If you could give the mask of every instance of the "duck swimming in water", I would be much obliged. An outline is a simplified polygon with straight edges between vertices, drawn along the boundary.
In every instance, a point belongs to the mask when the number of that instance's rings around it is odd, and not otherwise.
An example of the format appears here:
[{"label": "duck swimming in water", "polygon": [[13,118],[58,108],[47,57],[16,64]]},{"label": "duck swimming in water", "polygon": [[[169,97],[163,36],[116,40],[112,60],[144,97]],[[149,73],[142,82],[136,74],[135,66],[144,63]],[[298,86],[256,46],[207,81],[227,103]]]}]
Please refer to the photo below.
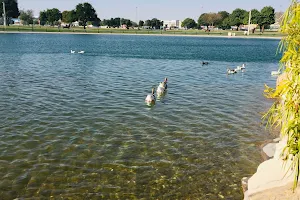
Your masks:
[{"label": "duck swimming in water", "polygon": [[146,104],[150,106],[155,104],[156,99],[154,93],[154,88],[152,88],[152,93],[147,95],[145,101]]},{"label": "duck swimming in water", "polygon": [[271,74],[273,76],[277,76],[281,74],[280,70],[276,71],[272,71]]},{"label": "duck swimming in water", "polygon": [[231,69],[227,68],[227,74],[232,74],[237,73],[236,69]]},{"label": "duck swimming in water", "polygon": [[166,93],[166,89],[167,85],[166,82],[161,82],[158,87],[156,93],[157,91],[157,95],[158,97],[164,95],[165,91]]},{"label": "duck swimming in water", "polygon": [[[165,77],[164,82],[162,82],[161,81],[160,86],[163,86],[165,89],[166,90],[168,86],[167,85],[167,81],[168,81],[167,77]],[[162,85],[163,83],[164,85]]]},{"label": "duck swimming in water", "polygon": [[236,70],[244,70],[245,68],[245,64],[242,64],[242,66],[237,66]]}]

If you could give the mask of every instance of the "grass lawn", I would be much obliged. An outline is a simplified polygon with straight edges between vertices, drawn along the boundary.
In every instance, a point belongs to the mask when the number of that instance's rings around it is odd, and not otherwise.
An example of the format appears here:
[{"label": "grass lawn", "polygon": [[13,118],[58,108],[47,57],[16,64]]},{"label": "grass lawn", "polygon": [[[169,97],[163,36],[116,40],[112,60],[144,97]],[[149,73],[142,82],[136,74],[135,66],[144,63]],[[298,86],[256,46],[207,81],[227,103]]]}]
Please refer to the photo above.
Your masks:
[{"label": "grass lawn", "polygon": [[[77,27],[68,29],[58,28],[59,27],[41,26],[16,26],[13,25],[5,27],[0,25],[0,31],[26,32],[68,32],[85,33],[83,32],[90,33],[96,33],[119,34],[149,34],[172,35],[203,35],[210,36],[208,35],[215,36],[228,36],[228,32],[236,33],[236,36],[244,36],[244,32],[242,31],[221,30],[206,32],[203,30],[169,30],[165,31],[161,30],[157,30],[139,29],[141,30],[132,29],[104,28],[88,28],[85,30],[81,27]],[[250,36],[260,37],[258,36],[267,37],[280,37],[285,36],[279,32],[271,31],[266,31],[263,33],[256,31],[253,35],[251,32]]]}]

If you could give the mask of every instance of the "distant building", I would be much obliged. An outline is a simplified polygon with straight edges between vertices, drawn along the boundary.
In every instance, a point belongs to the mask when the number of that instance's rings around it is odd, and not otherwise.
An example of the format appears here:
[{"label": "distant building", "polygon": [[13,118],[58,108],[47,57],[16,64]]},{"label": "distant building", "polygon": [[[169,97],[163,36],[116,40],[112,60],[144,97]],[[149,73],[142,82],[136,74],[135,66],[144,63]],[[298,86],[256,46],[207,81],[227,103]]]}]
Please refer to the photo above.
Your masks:
[{"label": "distant building", "polygon": [[183,28],[181,26],[181,21],[179,20],[164,20],[163,23],[163,27],[167,29],[179,29]]},{"label": "distant building", "polygon": [[[249,29],[250,31],[257,28],[258,26],[258,24],[250,24],[249,28],[251,29]],[[241,30],[248,31],[248,25],[242,25],[238,28]]]},{"label": "distant building", "polygon": [[[16,18],[12,18],[10,19],[9,19],[5,22],[8,24],[15,24],[16,21],[16,25],[22,25],[21,21],[19,20],[21,19]],[[4,25],[4,21],[3,17],[0,17],[0,25]]]},{"label": "distant building", "polygon": [[150,29],[152,27],[148,26],[142,26],[143,29]]},{"label": "distant building", "polygon": [[270,30],[274,31],[278,31],[280,28],[280,24],[279,23],[275,23],[275,24],[270,25]]},{"label": "distant building", "polygon": [[68,26],[69,24],[70,23],[61,22],[61,26]]},{"label": "distant building", "polygon": [[280,29],[280,26],[284,16],[284,12],[275,12],[275,23],[271,25],[270,26],[270,30],[277,31]]},{"label": "distant building", "polygon": [[231,26],[231,30],[238,30],[238,27],[236,26]]},{"label": "distant building", "polygon": [[127,29],[127,25],[125,24],[123,24],[119,27],[122,29]]},{"label": "distant building", "polygon": [[13,24],[16,25],[22,25],[21,20],[17,18],[13,18],[11,19]]},{"label": "distant building", "polygon": [[79,27],[79,22],[77,21],[73,22],[72,21],[72,26]]}]

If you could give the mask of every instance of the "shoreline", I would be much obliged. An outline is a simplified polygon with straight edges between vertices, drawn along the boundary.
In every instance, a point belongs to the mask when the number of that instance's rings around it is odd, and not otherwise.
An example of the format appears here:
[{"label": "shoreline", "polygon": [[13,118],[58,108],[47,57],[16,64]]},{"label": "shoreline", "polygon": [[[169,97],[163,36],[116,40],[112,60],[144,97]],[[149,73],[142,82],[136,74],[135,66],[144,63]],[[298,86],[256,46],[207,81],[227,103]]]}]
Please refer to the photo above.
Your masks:
[{"label": "shoreline", "polygon": [[263,151],[266,155],[268,159],[261,163],[257,168],[256,172],[252,176],[243,178],[242,183],[244,195],[244,200],[276,199],[291,199],[296,200],[300,195],[300,187],[296,188],[295,193],[293,193],[291,189],[293,186],[294,175],[295,171],[290,168],[286,168],[282,166],[291,166],[291,160],[287,160],[287,163],[283,160],[281,154],[286,145],[287,141],[287,137],[283,138],[275,138],[272,142],[268,143],[263,147]]},{"label": "shoreline", "polygon": [[181,37],[196,37],[215,38],[228,38],[247,39],[268,39],[281,40],[282,38],[283,37],[279,37],[273,36],[275,37],[269,36],[233,36],[213,35],[202,35],[182,34],[146,34],[126,33],[98,33],[78,32],[41,32],[21,31],[0,31],[0,34],[53,34],[76,35],[125,35],[148,36],[154,36]]}]

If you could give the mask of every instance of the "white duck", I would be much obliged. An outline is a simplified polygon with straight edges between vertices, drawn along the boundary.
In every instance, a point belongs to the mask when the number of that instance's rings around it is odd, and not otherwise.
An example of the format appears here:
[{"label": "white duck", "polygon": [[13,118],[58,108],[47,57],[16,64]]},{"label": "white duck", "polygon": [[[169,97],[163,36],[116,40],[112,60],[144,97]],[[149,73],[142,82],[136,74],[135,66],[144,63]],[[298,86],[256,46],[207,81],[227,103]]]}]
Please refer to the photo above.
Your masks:
[{"label": "white duck", "polygon": [[277,76],[281,74],[280,70],[276,71],[272,71],[271,74],[273,76]]},{"label": "white duck", "polygon": [[156,93],[157,91],[157,96],[161,96],[165,94],[164,93],[166,92],[166,86],[167,86],[165,82],[161,82],[158,87]]},{"label": "white duck", "polygon": [[86,53],[84,52],[86,51],[80,51],[77,53],[82,54]]},{"label": "white duck", "polygon": [[152,93],[147,95],[145,100],[146,104],[150,106],[155,104],[156,100],[154,93],[154,88],[152,88]]},{"label": "white duck", "polygon": [[236,70],[244,70],[245,68],[245,64],[241,65],[243,66],[237,66]]},{"label": "white duck", "polygon": [[237,73],[236,69],[231,69],[227,68],[227,74],[233,74]]},{"label": "white duck", "polygon": [[165,89],[167,89],[168,85],[167,87],[167,82],[168,80],[166,76],[164,81],[165,85]]},{"label": "white duck", "polygon": [[71,53],[74,54],[76,52],[73,50],[71,50]]}]

